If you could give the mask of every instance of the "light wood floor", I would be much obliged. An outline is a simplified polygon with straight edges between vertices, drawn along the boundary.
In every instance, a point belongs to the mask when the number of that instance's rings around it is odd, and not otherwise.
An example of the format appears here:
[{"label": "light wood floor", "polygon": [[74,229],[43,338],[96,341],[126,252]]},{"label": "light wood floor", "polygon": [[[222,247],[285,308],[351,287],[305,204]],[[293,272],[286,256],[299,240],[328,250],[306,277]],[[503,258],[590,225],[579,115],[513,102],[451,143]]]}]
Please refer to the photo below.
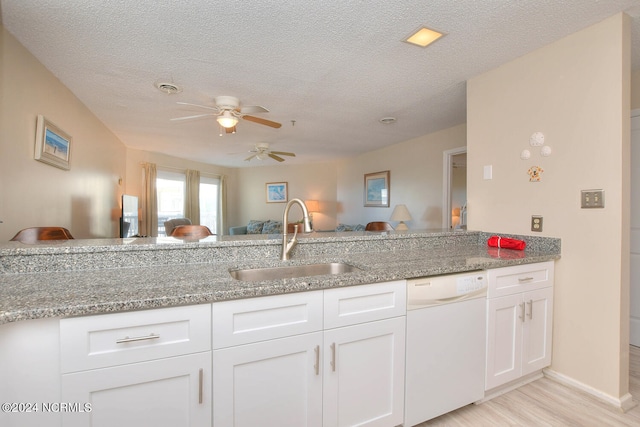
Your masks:
[{"label": "light wood floor", "polygon": [[[640,426],[640,404],[624,413],[588,394],[547,378],[542,378],[515,390],[478,405],[472,404],[419,425],[419,427],[434,426],[470,426],[474,427],[521,426],[578,426],[582,427],[627,426]],[[630,358],[630,392],[635,400],[640,400],[640,348],[632,346]]]}]

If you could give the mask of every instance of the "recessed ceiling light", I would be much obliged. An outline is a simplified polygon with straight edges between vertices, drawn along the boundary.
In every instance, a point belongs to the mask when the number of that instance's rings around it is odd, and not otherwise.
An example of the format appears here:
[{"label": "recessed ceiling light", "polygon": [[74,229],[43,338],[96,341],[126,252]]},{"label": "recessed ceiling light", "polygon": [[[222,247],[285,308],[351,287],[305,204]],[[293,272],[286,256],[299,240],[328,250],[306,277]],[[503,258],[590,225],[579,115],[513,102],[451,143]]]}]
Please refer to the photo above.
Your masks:
[{"label": "recessed ceiling light", "polygon": [[405,42],[416,45],[421,47],[425,47],[434,42],[443,36],[444,34],[440,32],[430,29],[426,27],[421,27],[404,40]]}]

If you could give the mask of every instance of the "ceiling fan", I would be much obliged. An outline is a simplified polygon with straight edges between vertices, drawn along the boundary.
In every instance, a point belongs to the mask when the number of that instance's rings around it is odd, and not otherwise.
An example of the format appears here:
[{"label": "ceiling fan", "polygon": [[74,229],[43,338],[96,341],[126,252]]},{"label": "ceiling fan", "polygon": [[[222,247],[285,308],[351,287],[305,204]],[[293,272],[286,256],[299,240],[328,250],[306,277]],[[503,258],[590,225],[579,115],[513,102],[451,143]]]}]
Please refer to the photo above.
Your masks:
[{"label": "ceiling fan", "polygon": [[253,154],[244,160],[249,161],[255,158],[259,160],[263,160],[269,157],[279,162],[285,161],[285,159],[279,156],[290,156],[295,157],[295,153],[288,152],[274,151],[269,150],[269,143],[257,143],[254,149],[249,151]]},{"label": "ceiling fan", "polygon": [[177,102],[177,104],[213,110],[213,112],[183,117],[173,118],[172,121],[193,119],[208,116],[217,116],[216,120],[226,131],[226,133],[235,133],[236,129],[236,125],[240,119],[242,119],[274,128],[280,128],[281,124],[273,121],[250,115],[251,114],[270,112],[267,108],[257,105],[240,107],[240,102],[238,98],[230,96],[219,96],[215,98],[215,107],[201,105],[183,102]]}]

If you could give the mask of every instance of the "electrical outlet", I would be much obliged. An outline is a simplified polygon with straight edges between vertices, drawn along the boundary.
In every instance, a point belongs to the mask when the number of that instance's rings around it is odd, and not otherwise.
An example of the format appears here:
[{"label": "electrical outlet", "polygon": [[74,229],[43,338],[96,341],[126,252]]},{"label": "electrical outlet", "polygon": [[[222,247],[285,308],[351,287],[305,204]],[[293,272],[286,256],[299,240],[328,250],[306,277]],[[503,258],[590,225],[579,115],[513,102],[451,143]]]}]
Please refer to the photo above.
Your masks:
[{"label": "electrical outlet", "polygon": [[604,191],[600,189],[594,190],[581,190],[581,208],[604,208]]},{"label": "electrical outlet", "polygon": [[531,231],[538,232],[542,232],[543,228],[543,216],[533,215],[531,218]]}]

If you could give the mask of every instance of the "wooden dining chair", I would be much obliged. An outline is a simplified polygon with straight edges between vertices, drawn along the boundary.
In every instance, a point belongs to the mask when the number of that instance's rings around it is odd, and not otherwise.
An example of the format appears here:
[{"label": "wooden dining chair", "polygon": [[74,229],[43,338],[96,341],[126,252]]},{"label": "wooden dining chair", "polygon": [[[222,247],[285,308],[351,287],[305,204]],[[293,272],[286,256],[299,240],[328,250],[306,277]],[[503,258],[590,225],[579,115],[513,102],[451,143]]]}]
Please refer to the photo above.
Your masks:
[{"label": "wooden dining chair", "polygon": [[213,235],[214,235],[208,227],[203,225],[177,225],[173,230],[170,237],[183,238],[189,238],[198,239]]},{"label": "wooden dining chair", "polygon": [[55,240],[65,240],[74,239],[70,232],[66,228],[60,227],[31,227],[20,230],[10,241],[18,241],[24,243],[28,243],[32,244],[40,241]]},{"label": "wooden dining chair", "polygon": [[380,221],[375,221],[377,222],[370,222],[366,225],[365,230],[366,231],[392,231],[394,230],[392,226],[389,223]]}]

